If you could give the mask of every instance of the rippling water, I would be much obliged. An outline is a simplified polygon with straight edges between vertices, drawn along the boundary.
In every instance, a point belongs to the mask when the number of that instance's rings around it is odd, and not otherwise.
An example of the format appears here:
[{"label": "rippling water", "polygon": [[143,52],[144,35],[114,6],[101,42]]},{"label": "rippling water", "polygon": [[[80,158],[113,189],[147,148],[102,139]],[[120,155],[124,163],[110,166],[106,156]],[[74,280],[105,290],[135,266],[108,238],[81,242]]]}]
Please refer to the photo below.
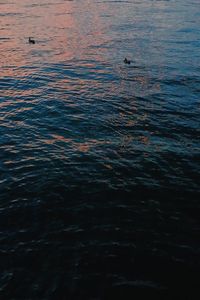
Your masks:
[{"label": "rippling water", "polygon": [[[172,0],[167,1],[151,0],[131,1],[53,0],[0,0],[0,234],[0,292],[3,299],[60,299],[146,299],[152,295],[155,299],[197,299],[194,293],[200,293],[199,288],[199,190],[200,168],[199,164],[200,58],[200,1]],[[133,62],[129,66],[122,63],[125,56]],[[28,37],[34,37],[35,45],[28,43]]]}]

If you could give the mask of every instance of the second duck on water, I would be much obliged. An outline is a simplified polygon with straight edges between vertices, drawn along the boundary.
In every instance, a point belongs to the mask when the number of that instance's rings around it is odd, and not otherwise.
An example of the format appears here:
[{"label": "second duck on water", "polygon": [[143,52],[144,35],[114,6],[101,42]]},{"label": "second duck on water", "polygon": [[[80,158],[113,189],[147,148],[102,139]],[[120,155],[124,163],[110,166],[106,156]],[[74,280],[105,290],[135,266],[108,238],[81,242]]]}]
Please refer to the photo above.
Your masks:
[{"label": "second duck on water", "polygon": [[131,61],[126,58],[124,60],[125,65],[126,64],[131,64]]},{"label": "second duck on water", "polygon": [[28,39],[29,44],[35,44],[35,40],[30,37],[29,36],[29,41]]}]

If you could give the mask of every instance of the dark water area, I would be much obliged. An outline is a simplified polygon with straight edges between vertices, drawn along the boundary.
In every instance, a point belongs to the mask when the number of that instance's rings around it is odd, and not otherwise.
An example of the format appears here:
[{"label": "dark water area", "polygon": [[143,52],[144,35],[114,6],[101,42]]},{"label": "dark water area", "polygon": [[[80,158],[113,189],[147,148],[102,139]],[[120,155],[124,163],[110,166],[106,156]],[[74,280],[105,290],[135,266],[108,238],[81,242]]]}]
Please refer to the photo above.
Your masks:
[{"label": "dark water area", "polygon": [[[181,0],[102,1],[80,0],[69,1],[61,0],[7,0],[0,2],[0,299],[70,299],[78,300],[137,299],[199,299],[200,295],[200,206],[199,199],[200,165],[200,125],[200,2]],[[123,63],[125,56],[132,61],[130,65]],[[28,37],[35,39],[35,44],[28,44]]]}]

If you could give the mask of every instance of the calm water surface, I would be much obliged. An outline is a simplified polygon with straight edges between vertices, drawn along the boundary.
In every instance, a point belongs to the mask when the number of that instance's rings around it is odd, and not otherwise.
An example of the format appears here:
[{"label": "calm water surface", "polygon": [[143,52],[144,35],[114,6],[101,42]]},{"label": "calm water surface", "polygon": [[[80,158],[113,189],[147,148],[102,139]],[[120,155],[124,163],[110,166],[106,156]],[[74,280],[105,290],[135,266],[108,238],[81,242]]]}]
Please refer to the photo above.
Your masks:
[{"label": "calm water surface", "polygon": [[[0,293],[2,299],[73,299],[77,300],[126,299],[146,299],[152,296],[157,299],[198,299],[196,292],[200,294],[199,275],[200,254],[199,193],[200,168],[199,164],[200,70],[200,1],[177,0],[161,1],[157,0],[125,1],[81,0],[68,1],[62,0],[0,0]],[[132,65],[124,65],[123,60],[125,56],[132,61]],[[33,45],[28,43],[28,37],[33,37],[37,42]]]}]

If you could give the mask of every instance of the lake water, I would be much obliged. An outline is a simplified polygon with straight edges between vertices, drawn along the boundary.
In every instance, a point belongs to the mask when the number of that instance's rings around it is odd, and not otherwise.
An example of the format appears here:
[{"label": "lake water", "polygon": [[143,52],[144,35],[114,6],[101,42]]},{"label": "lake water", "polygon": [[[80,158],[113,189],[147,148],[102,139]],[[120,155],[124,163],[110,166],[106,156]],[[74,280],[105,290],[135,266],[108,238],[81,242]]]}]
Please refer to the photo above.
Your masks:
[{"label": "lake water", "polygon": [[[200,255],[200,206],[199,202],[200,160],[200,0],[171,0],[167,1],[151,0],[108,1],[98,0],[76,0],[72,1],[58,0],[0,0],[0,237],[0,289],[1,299],[72,299],[76,300],[147,299],[151,296],[155,299],[198,299],[200,295],[199,275]],[[35,38],[35,44],[28,44],[28,37]],[[132,61],[130,65],[123,63],[125,56]]]}]

